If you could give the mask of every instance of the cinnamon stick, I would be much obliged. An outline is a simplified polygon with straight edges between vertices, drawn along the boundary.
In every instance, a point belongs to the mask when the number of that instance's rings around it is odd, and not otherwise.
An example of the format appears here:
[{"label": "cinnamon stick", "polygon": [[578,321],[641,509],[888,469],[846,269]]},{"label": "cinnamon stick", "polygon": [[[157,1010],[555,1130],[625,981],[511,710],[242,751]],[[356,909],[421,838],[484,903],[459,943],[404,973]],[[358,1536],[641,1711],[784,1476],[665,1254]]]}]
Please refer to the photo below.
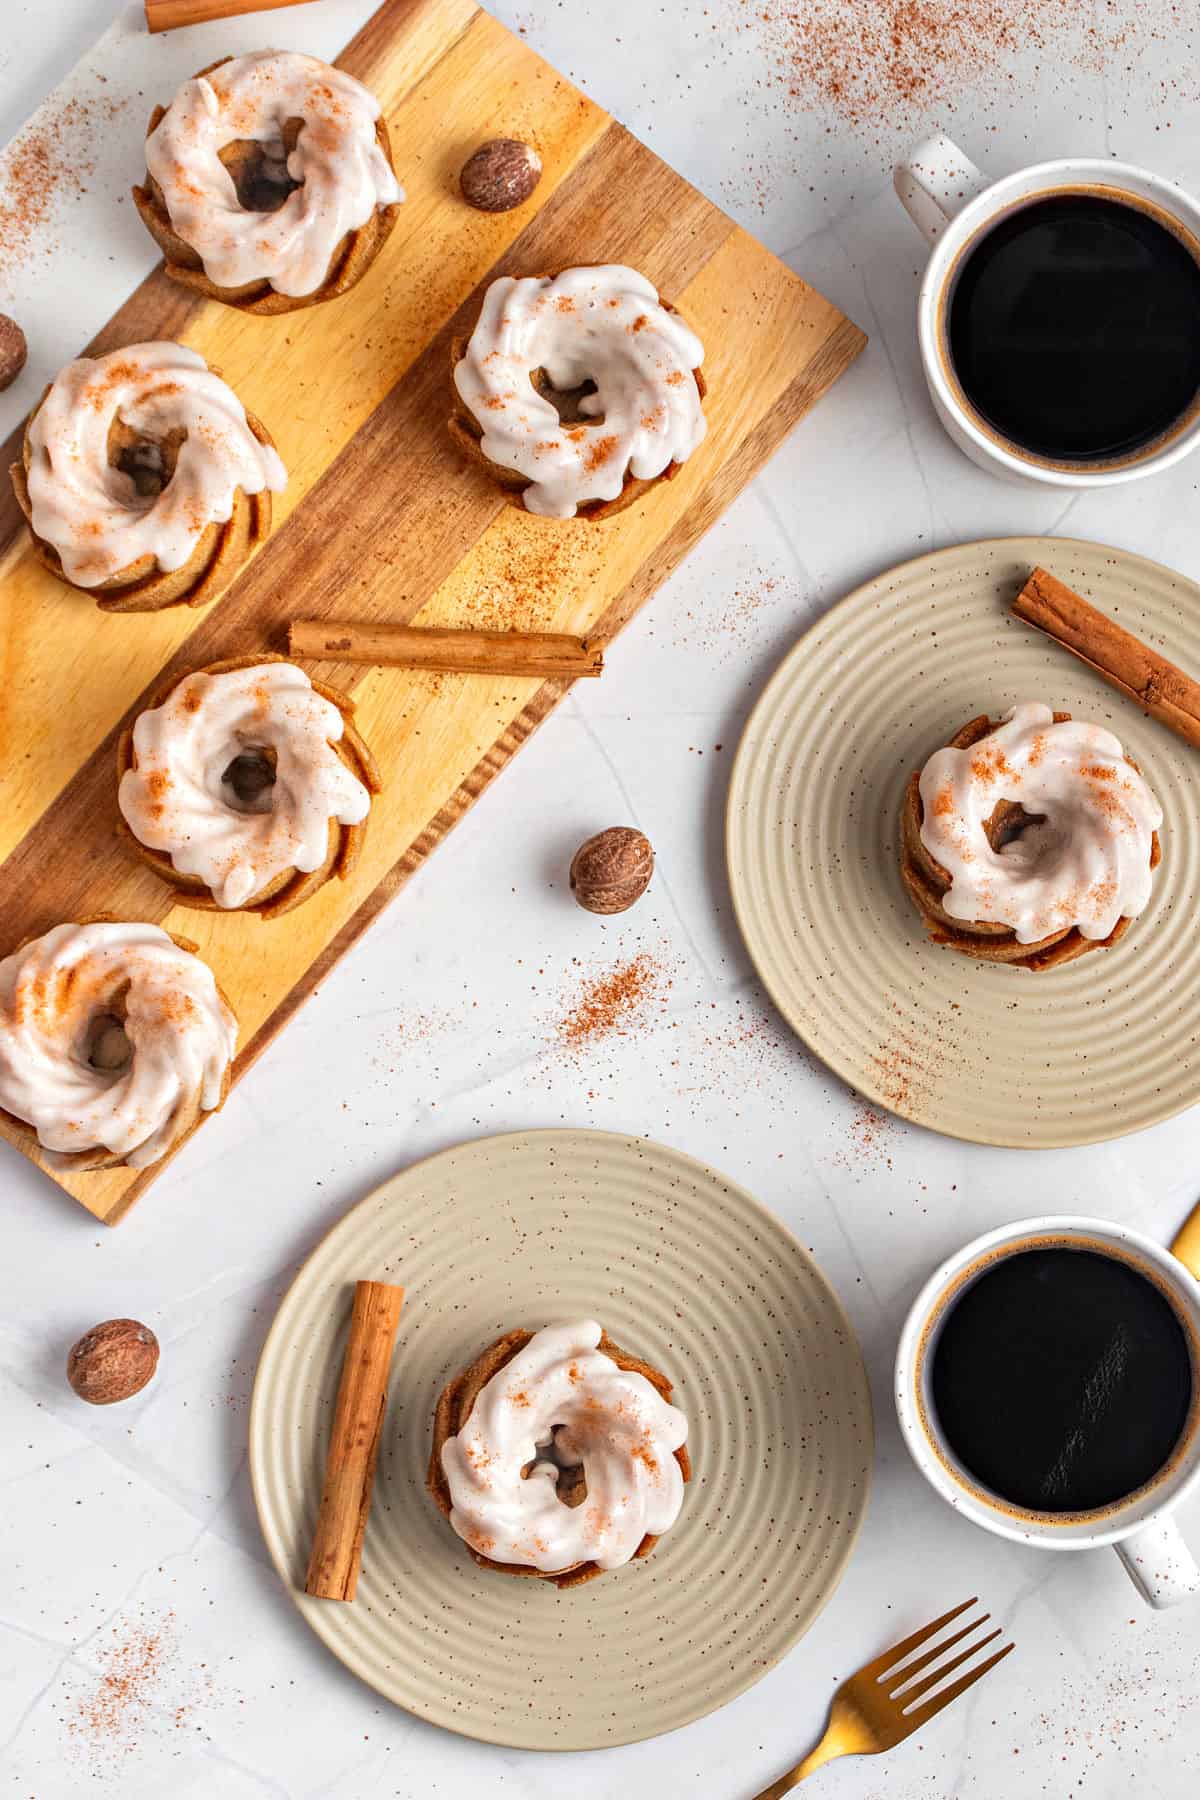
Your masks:
[{"label": "cinnamon stick", "polygon": [[496,632],[307,620],[292,621],[289,630],[289,648],[292,655],[354,663],[406,667],[440,672],[527,676],[567,680],[601,675],[604,664],[605,641],[559,634],[518,631]]},{"label": "cinnamon stick", "polygon": [[306,0],[144,0],[147,29],[152,33],[304,3]]},{"label": "cinnamon stick", "polygon": [[355,1595],[385,1408],[388,1371],[404,1293],[403,1287],[372,1281],[358,1281],[355,1288],[351,1320],[336,1403],[318,1518],[303,1591],[315,1597],[352,1601]]},{"label": "cinnamon stick", "polygon": [[1035,568],[1012,606],[1014,615],[1050,636],[1137,704],[1146,713],[1163,723],[1192,745],[1200,749],[1200,683],[1115,622],[1041,567]]}]

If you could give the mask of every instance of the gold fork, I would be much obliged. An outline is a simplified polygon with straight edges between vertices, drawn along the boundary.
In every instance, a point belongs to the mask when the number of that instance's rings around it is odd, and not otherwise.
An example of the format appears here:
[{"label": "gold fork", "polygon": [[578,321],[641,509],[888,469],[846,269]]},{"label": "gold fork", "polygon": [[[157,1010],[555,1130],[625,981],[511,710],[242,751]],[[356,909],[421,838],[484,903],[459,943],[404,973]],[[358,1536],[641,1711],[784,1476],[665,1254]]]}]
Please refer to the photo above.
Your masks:
[{"label": "gold fork", "polygon": [[[973,1597],[898,1643],[841,1684],[833,1697],[827,1728],[820,1742],[799,1764],[760,1793],[754,1800],[778,1800],[824,1763],[845,1755],[882,1753],[901,1742],[979,1680],[1015,1647],[1008,1643],[917,1707],[913,1704],[1001,1634],[999,1627],[972,1643],[955,1657],[943,1662],[944,1654],[988,1621],[989,1613],[975,1620],[910,1662],[907,1658],[977,1602]],[[931,1672],[912,1686],[915,1677],[927,1668]]]}]

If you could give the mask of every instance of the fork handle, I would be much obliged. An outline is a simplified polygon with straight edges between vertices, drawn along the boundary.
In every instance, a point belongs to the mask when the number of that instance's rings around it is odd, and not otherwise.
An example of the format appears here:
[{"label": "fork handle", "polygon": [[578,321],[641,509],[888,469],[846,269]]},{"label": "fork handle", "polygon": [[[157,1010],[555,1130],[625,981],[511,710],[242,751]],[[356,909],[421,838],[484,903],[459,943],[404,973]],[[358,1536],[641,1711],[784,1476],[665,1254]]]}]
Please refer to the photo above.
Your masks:
[{"label": "fork handle", "polygon": [[779,1800],[825,1763],[845,1753],[830,1742],[828,1736],[816,1746],[812,1752],[793,1768],[755,1796],[753,1800]]}]

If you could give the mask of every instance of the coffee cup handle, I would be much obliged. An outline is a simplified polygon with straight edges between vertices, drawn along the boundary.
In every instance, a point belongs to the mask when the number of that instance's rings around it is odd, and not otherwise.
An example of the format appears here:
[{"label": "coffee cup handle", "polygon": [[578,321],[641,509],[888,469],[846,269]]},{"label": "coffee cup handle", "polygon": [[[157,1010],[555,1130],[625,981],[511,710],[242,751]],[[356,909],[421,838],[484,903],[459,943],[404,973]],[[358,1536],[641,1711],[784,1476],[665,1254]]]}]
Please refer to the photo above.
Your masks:
[{"label": "coffee cup handle", "polygon": [[894,172],[894,187],[899,198],[914,223],[931,244],[936,242],[949,223],[965,204],[990,185],[989,180],[946,135],[938,134],[918,143]]},{"label": "coffee cup handle", "polygon": [[1153,1518],[1130,1536],[1116,1543],[1114,1547],[1132,1581],[1146,1601],[1155,1609],[1164,1609],[1200,1594],[1200,1569],[1187,1547],[1175,1523],[1168,1517]]}]

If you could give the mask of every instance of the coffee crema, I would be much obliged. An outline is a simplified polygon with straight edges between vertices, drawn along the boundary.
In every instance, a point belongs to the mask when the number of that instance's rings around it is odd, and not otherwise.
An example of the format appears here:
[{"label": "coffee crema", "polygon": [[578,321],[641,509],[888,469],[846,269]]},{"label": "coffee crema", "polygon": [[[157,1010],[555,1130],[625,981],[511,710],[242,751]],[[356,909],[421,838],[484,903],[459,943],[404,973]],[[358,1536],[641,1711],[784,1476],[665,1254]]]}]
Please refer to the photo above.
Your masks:
[{"label": "coffee crema", "polygon": [[1095,187],[1046,193],[1019,204],[980,233],[961,253],[947,285],[942,324],[946,361],[962,397],[989,432],[1036,461],[1093,467],[1136,460],[1194,414],[1200,401],[1200,248],[1171,226],[1166,214],[1120,190]]},{"label": "coffee crema", "polygon": [[1164,1288],[1131,1260],[1084,1240],[1024,1244],[994,1255],[961,1284],[940,1315],[930,1349],[929,1390],[936,1426],[967,1477],[1005,1504],[1032,1515],[1062,1517],[1103,1512],[1150,1485],[1166,1469],[1193,1420],[1194,1380],[1192,1339]]}]

